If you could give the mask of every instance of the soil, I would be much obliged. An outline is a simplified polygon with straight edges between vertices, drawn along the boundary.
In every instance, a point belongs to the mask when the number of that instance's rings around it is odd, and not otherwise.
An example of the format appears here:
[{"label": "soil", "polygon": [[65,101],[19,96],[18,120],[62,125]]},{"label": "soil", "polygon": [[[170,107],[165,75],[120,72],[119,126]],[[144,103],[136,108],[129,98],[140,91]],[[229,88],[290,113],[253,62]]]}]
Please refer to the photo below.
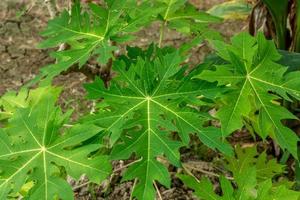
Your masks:
[{"label": "soil", "polygon": [[[33,0],[29,1],[13,0],[0,0],[0,96],[9,90],[15,90],[19,88],[36,75],[41,67],[55,62],[48,54],[53,50],[43,50],[36,48],[37,44],[43,39],[38,34],[46,25],[50,17],[47,9],[42,3],[42,1]],[[108,183],[103,184],[99,186],[88,184],[85,178],[77,182],[70,180],[69,182],[73,186],[77,200],[94,199],[124,199],[129,200],[133,182],[128,182],[120,183],[123,170],[113,175]],[[72,107],[75,111],[74,120],[91,109],[91,103],[84,99],[85,93],[81,83],[88,82],[87,78],[82,73],[70,73],[66,75],[61,75],[56,78],[54,84],[62,86],[64,89],[59,103],[65,108]],[[186,162],[193,162],[197,167],[202,168],[208,171],[215,171],[214,167],[208,161],[217,160],[217,155],[202,146],[195,148],[199,143],[183,151],[182,159]],[[187,189],[175,176],[177,170],[169,166],[173,178],[171,188],[167,189],[162,186],[158,185],[159,190],[163,199],[177,200],[194,199],[192,195],[192,191]],[[227,21],[214,27],[223,35],[228,38],[233,34],[246,29],[247,23],[243,21]],[[146,30],[141,31],[137,34],[140,39],[130,44],[143,47],[152,41],[158,41],[158,25],[154,24]],[[206,54],[211,50],[206,46],[202,46],[194,48],[189,62],[196,64],[201,62]],[[166,33],[165,44],[178,46],[185,41],[182,35],[169,31]],[[189,0],[200,9],[207,9],[216,4],[225,0]],[[116,170],[131,161],[120,161],[113,164]],[[25,4],[29,10],[19,17],[18,15],[24,8]],[[60,0],[58,4],[66,6],[66,1]],[[31,7],[31,2],[39,2]],[[196,173],[196,176],[202,176],[203,174]],[[205,153],[200,154],[199,151],[205,151]],[[206,157],[198,157],[200,155],[206,155]]]}]

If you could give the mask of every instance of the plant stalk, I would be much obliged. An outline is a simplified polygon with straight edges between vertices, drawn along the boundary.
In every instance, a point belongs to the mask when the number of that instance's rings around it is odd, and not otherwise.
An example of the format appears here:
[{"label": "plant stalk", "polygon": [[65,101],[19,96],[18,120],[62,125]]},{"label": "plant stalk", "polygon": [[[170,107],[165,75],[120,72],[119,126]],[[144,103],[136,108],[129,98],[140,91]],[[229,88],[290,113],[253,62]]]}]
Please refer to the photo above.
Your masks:
[{"label": "plant stalk", "polygon": [[159,44],[158,45],[160,49],[161,47],[164,36],[165,29],[166,23],[167,22],[163,22],[161,25],[160,30]]}]

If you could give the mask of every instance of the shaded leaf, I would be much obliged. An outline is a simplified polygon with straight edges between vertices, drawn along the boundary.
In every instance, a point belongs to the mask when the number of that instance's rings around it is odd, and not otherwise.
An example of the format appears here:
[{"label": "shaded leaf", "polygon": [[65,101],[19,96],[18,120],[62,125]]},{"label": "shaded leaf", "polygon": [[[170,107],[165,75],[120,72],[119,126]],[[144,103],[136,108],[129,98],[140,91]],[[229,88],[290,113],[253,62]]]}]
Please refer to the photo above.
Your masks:
[{"label": "shaded leaf", "polygon": [[[238,147],[236,150],[236,157],[226,158],[227,163],[226,167],[233,175],[233,182],[236,187],[233,187],[232,183],[222,175],[219,179],[222,195],[217,194],[214,190],[214,188],[210,180],[205,177],[198,180],[194,177],[180,174],[176,175],[184,182],[184,184],[195,191],[194,194],[201,199],[206,200],[267,200],[272,199],[285,200],[289,199],[296,200],[300,197],[300,193],[291,189],[291,185],[285,184],[284,181],[272,182],[274,177],[283,173],[283,166],[277,163],[275,159],[267,161],[265,152],[257,157],[256,147],[244,148]],[[266,175],[263,171],[269,168],[271,172]]]}]

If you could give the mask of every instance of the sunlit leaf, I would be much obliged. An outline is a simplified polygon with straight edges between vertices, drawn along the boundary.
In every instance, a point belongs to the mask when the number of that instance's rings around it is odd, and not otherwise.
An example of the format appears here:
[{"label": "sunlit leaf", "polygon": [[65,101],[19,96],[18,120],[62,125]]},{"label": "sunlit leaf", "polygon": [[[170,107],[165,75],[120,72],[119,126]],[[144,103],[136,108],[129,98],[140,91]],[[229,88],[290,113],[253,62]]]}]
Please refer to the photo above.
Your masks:
[{"label": "sunlit leaf", "polygon": [[[170,178],[167,169],[162,163],[157,160],[158,156],[165,156],[173,166],[181,167],[179,152],[180,147],[189,143],[189,134],[196,134],[204,144],[211,148],[216,149],[226,154],[231,155],[231,148],[225,141],[221,139],[221,131],[213,127],[205,127],[205,122],[211,119],[208,114],[197,110],[195,103],[202,104],[206,104],[199,99],[200,95],[207,98],[212,98],[220,92],[219,89],[213,89],[213,84],[199,80],[191,79],[198,69],[196,69],[188,75],[184,75],[186,68],[179,65],[184,59],[179,55],[178,51],[170,50],[169,51],[151,48],[144,52],[138,49],[133,49],[135,53],[129,53],[132,57],[129,59],[119,60],[114,63],[113,68],[117,74],[111,82],[110,88],[106,89],[103,82],[98,78],[92,83],[85,86],[88,93],[88,97],[94,99],[103,99],[99,104],[99,111],[85,120],[86,124],[88,121],[105,129],[102,134],[110,138],[110,144],[114,145],[112,151],[112,159],[127,159],[134,153],[140,160],[128,168],[123,176],[123,180],[131,180],[137,178],[138,182],[134,188],[133,195],[140,199],[154,199],[155,195],[155,190],[152,182],[157,181],[166,187],[170,187]],[[174,132],[177,132],[180,140],[175,140]]]},{"label": "sunlit leaf", "polygon": [[280,100],[284,99],[288,101],[292,101],[292,99],[300,99],[300,89],[299,72],[287,72],[287,68],[277,63],[281,57],[272,41],[267,41],[261,33],[257,38],[252,37],[246,33],[242,33],[232,38],[232,44],[228,45],[218,41],[213,43],[217,53],[228,63],[216,66],[214,71],[208,69],[196,77],[212,82],[218,82],[219,85],[226,85],[229,91],[222,96],[223,104],[215,115],[221,120],[223,136],[226,137],[234,131],[243,127],[245,118],[250,118],[253,126],[257,133],[264,139],[269,136],[276,140],[282,148],[287,150],[292,153],[295,158],[297,157],[297,146],[298,136],[291,130],[283,125],[282,120],[287,119],[293,119],[297,118],[284,107],[280,105]]},{"label": "sunlit leaf", "polygon": [[91,182],[99,183],[109,175],[111,168],[107,157],[103,156],[94,156],[92,153],[98,150],[101,146],[97,144],[86,145],[82,146],[83,142],[99,133],[101,128],[94,126],[81,124],[72,126],[70,129],[63,128],[64,123],[68,123],[70,112],[63,114],[59,107],[55,106],[59,90],[52,89],[53,93],[44,93],[35,103],[23,108],[17,108],[14,112],[8,123],[5,127],[0,129],[0,140],[1,144],[0,153],[0,199],[8,199],[8,195],[24,191],[23,184],[32,182],[33,184],[25,197],[31,200],[46,199],[52,200],[56,198],[69,200],[74,198],[73,192],[70,186],[61,176],[61,167],[73,178],[78,179],[85,174]]}]

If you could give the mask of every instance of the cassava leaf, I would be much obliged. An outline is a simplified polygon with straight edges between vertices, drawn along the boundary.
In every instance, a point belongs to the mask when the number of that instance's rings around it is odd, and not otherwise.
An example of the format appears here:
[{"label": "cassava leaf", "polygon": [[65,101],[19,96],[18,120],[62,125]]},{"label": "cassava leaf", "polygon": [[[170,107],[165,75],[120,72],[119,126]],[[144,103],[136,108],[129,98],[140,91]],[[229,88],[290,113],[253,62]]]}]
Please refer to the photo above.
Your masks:
[{"label": "cassava leaf", "polygon": [[58,89],[47,89],[53,93],[45,93],[33,104],[29,103],[27,107],[23,108],[17,108],[14,112],[8,123],[5,127],[0,129],[0,143],[1,141],[0,154],[0,199],[8,199],[8,195],[16,193],[20,191],[25,183],[33,182],[34,184],[25,197],[25,199],[35,200],[44,199],[62,199],[69,200],[74,198],[72,190],[66,181],[61,176],[63,167],[67,174],[76,179],[79,179],[81,175],[86,174],[91,182],[99,183],[109,175],[111,168],[107,156],[94,156],[92,153],[100,148],[100,145],[94,144],[81,146],[81,144],[85,141],[99,133],[101,128],[94,126],[81,124],[72,126],[70,129],[63,128],[63,124],[67,122],[70,116],[70,112],[63,114],[60,109],[55,104],[59,91]]},{"label": "cassava leaf", "polygon": [[81,67],[84,65],[91,56],[95,55],[102,64],[107,62],[112,56],[112,51],[117,49],[113,46],[110,46],[112,41],[120,42],[122,41],[126,41],[131,38],[129,34],[137,31],[142,27],[148,24],[151,20],[155,18],[160,9],[159,8],[155,9],[152,8],[152,3],[147,2],[139,3],[135,1],[128,0],[120,1],[112,1],[106,0],[104,5],[90,4],[90,12],[82,11],[79,1],[78,1],[73,5],[70,13],[66,10],[61,13],[61,15],[48,22],[48,25],[45,30],[41,33],[46,39],[40,43],[39,48],[45,48],[56,47],[63,43],[68,44],[70,48],[63,51],[59,51],[52,53],[52,57],[56,58],[58,62],[54,64],[51,64],[42,68],[40,74],[29,84],[33,84],[42,79],[44,84],[48,84],[55,76],[66,70],[72,65],[77,64]]},{"label": "cassava leaf", "polygon": [[218,82],[218,85],[226,85],[230,92],[224,94],[222,98],[223,104],[215,116],[221,120],[223,136],[225,137],[234,131],[242,127],[244,123],[244,118],[249,118],[256,132],[264,139],[269,136],[276,140],[283,149],[287,149],[296,159],[297,155],[297,142],[299,139],[294,132],[282,124],[282,120],[287,119],[295,119],[296,117],[285,108],[280,105],[280,100],[284,99],[292,102],[292,98],[300,100],[300,90],[299,71],[287,72],[287,68],[275,62],[280,59],[280,55],[277,51],[273,42],[266,40],[261,33],[255,38],[246,33],[242,33],[232,38],[232,44],[228,45],[218,41],[213,42],[214,46],[218,54],[228,63],[221,65],[217,65],[215,70],[207,70],[196,77],[212,82]]},{"label": "cassava leaf", "polygon": [[[137,178],[138,182],[134,188],[133,195],[140,199],[154,199],[155,195],[155,190],[152,182],[157,181],[169,188],[170,184],[170,179],[167,168],[163,164],[157,160],[158,156],[164,156],[175,166],[180,167],[179,147],[189,144],[189,134],[196,133],[203,143],[213,149],[217,149],[226,154],[231,154],[231,148],[226,142],[221,140],[221,133],[218,128],[210,127],[204,128],[205,122],[212,118],[204,112],[200,112],[195,106],[205,104],[205,98],[212,98],[219,93],[219,88],[211,90],[212,86],[210,83],[199,80],[191,80],[198,69],[185,76],[186,67],[180,67],[180,63],[184,60],[179,54],[179,52],[169,49],[160,49],[152,47],[145,51],[135,48],[131,49],[128,53],[129,58],[125,58],[114,62],[113,68],[117,74],[111,82],[110,88],[106,89],[103,82],[98,77],[93,83],[85,85],[89,98],[94,99],[104,99],[98,104],[99,109],[97,113],[84,120],[97,125],[105,129],[102,133],[103,137],[109,137],[112,147],[112,159],[127,159],[134,153],[140,160],[130,166],[123,176],[123,180],[131,180]],[[177,132],[180,140],[172,139],[172,132]],[[200,95],[203,100],[200,100]]]}]

